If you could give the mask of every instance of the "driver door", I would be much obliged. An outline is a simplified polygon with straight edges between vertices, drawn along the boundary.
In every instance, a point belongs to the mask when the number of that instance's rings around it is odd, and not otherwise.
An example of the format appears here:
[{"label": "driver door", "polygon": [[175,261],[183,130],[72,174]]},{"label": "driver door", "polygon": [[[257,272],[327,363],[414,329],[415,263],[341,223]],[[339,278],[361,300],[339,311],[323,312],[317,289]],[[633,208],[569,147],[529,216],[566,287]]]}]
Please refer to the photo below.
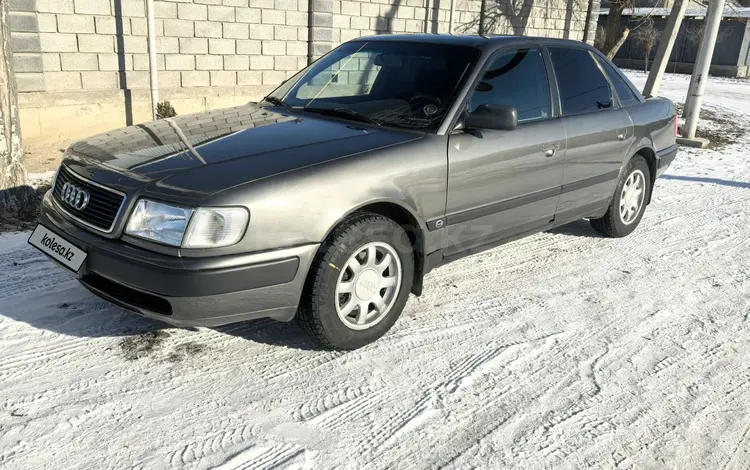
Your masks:
[{"label": "driver door", "polygon": [[481,250],[483,246],[546,226],[553,218],[560,195],[565,157],[565,133],[560,121],[553,113],[549,76],[542,48],[534,47],[512,50],[503,50],[490,60],[482,79],[471,95],[467,110],[472,111],[482,104],[499,104],[516,107],[519,125],[513,130],[491,130],[481,129],[467,130],[449,136],[447,213],[443,244],[445,256]]}]

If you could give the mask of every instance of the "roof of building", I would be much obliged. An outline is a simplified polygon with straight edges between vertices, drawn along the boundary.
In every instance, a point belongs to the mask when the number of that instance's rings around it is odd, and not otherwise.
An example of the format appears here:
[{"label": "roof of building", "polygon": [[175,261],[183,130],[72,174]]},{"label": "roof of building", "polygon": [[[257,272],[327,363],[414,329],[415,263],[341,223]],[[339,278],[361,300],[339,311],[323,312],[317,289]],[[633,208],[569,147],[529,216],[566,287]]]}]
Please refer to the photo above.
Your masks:
[{"label": "roof of building", "polygon": [[[672,8],[661,8],[641,7],[639,8],[627,8],[623,10],[623,16],[637,16],[641,17],[650,16],[668,16],[671,12]],[[723,18],[750,18],[750,7],[735,7],[727,5],[724,9]],[[705,17],[707,8],[705,7],[693,7],[686,9],[685,17]],[[599,15],[608,15],[610,9],[604,8],[599,11]]]}]

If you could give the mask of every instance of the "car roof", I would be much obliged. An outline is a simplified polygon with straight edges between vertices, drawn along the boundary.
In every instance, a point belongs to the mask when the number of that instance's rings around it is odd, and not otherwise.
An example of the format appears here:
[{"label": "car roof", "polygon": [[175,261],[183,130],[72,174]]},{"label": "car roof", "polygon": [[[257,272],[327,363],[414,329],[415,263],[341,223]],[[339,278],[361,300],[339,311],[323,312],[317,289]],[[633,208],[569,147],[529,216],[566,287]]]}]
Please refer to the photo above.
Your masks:
[{"label": "car roof", "polygon": [[351,40],[352,42],[361,41],[384,42],[408,42],[437,44],[460,45],[482,49],[494,49],[502,45],[508,45],[518,43],[535,43],[564,46],[573,46],[591,48],[588,44],[580,41],[544,37],[501,35],[486,36],[472,35],[430,34],[384,34],[380,35],[366,36]]}]

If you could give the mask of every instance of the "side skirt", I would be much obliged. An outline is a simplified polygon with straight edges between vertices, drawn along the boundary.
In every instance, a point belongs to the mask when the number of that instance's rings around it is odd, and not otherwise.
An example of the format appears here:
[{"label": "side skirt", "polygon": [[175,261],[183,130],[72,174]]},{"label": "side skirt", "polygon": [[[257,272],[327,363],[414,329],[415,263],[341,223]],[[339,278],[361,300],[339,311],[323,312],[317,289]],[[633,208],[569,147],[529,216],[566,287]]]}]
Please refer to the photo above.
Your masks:
[{"label": "side skirt", "polygon": [[526,225],[518,232],[519,228],[498,233],[482,245],[459,251],[452,250],[448,251],[444,249],[426,255],[424,275],[434,269],[462,258],[495,248],[531,235],[547,231],[583,218],[602,216],[606,211],[610,201],[607,199],[568,211],[556,214],[554,219],[550,221],[543,219]]}]

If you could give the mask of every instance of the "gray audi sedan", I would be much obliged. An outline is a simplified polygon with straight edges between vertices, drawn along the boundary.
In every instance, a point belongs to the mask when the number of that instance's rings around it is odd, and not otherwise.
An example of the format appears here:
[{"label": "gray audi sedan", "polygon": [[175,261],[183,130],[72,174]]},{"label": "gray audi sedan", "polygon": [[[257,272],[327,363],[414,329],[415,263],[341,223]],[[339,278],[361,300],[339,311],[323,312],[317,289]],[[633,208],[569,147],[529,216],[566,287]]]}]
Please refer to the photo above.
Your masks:
[{"label": "gray audi sedan", "polygon": [[44,196],[41,220],[28,242],[77,275],[81,283],[97,295],[146,316],[177,325],[212,326],[264,317],[299,323],[325,347],[356,349],[384,335],[401,315],[410,294],[421,295],[425,274],[438,266],[521,237],[586,217],[603,236],[620,237],[635,231],[651,198],[654,181],[676,157],[674,104],[662,98],[646,99],[606,57],[584,43],[546,38],[427,35],[392,35],[357,39],[343,44],[288,80],[258,103],[165,119],[107,132],[73,144],[66,152],[51,190]]}]

